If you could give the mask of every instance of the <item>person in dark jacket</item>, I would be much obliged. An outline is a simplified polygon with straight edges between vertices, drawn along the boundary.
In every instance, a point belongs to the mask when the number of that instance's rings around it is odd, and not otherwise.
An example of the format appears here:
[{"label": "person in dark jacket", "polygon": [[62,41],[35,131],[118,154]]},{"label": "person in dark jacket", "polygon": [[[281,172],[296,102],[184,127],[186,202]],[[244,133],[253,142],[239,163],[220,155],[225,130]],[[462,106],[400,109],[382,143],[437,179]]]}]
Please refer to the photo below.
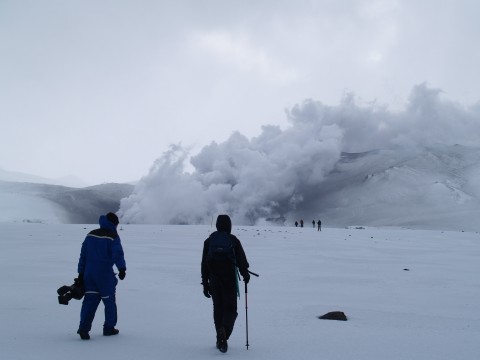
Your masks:
[{"label": "person in dark jacket", "polygon": [[[217,231],[213,233],[204,242],[201,266],[201,275],[204,295],[208,298],[212,297],[213,303],[213,315],[217,338],[216,346],[222,352],[226,352],[228,348],[228,340],[233,330],[235,321],[238,315],[237,310],[237,267],[245,283],[249,283],[250,275],[248,271],[249,265],[243,248],[238,238],[230,233],[232,226],[230,217],[227,215],[219,215],[216,222]],[[223,236],[228,239],[233,250],[233,255],[229,258],[221,259],[213,258],[212,253],[212,247],[217,236]]]},{"label": "person in dark jacket", "polygon": [[119,220],[115,213],[110,213],[100,216],[99,221],[100,228],[92,231],[87,235],[82,245],[78,266],[79,277],[83,282],[85,290],[85,294],[81,309],[79,330],[77,332],[83,341],[90,339],[89,333],[99,302],[103,301],[105,308],[105,320],[103,330],[103,336],[117,335],[120,331],[115,328],[117,321],[117,310],[115,294],[118,281],[112,268],[114,264],[119,272],[118,276],[122,281],[126,275],[126,265],[123,248],[117,232],[117,228]]}]

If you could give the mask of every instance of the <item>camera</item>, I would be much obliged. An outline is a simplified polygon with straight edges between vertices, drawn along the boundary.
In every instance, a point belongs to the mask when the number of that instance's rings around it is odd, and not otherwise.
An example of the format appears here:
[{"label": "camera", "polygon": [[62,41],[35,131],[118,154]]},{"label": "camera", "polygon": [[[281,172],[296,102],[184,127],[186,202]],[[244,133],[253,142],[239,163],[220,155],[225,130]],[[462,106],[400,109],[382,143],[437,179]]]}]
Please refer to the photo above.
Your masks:
[{"label": "camera", "polygon": [[73,284],[69,286],[65,285],[61,286],[57,291],[59,304],[67,305],[72,298],[78,300],[82,299],[84,295],[85,291],[84,290],[83,282],[80,278],[75,278]]}]

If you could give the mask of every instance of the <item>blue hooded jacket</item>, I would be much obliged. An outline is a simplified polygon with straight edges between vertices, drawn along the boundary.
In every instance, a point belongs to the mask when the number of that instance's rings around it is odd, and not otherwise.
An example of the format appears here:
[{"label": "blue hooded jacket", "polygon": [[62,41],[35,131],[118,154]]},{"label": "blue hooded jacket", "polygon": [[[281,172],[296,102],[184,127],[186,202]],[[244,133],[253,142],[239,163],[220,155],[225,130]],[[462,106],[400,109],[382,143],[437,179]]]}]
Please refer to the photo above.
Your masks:
[{"label": "blue hooded jacket", "polygon": [[119,236],[116,230],[116,226],[103,215],[99,219],[100,228],[92,231],[87,235],[82,245],[81,252],[78,264],[78,274],[88,273],[92,275],[99,275],[102,273],[109,272],[113,273],[113,264],[119,269],[126,269],[126,263],[124,257],[124,253]]}]

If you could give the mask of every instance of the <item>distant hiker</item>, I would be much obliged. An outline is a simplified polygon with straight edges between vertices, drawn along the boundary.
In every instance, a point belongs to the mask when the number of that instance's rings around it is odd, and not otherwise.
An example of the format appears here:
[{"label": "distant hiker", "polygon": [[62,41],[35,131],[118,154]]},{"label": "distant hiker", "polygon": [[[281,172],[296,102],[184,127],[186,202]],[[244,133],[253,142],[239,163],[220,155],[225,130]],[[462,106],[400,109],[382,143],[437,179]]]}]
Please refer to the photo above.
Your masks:
[{"label": "distant hiker", "polygon": [[318,228],[318,231],[321,231],[321,222],[322,221],[318,220],[317,224]]},{"label": "distant hiker", "polygon": [[298,223],[299,222],[295,221],[295,227],[298,227]]},{"label": "distant hiker", "polygon": [[201,275],[204,295],[208,298],[212,297],[213,303],[213,308],[214,323],[216,331],[216,347],[223,353],[227,351],[228,347],[227,341],[232,333],[237,315],[238,276],[237,267],[245,283],[249,282],[250,276],[248,269],[249,265],[243,248],[238,238],[230,233],[232,226],[230,217],[227,215],[219,215],[216,222],[217,231],[213,232],[204,242],[201,266]]},{"label": "distant hiker", "polygon": [[300,226],[303,227],[304,223],[303,219],[301,219],[300,222]]},{"label": "distant hiker", "polygon": [[118,276],[122,281],[126,275],[126,263],[124,257],[124,252],[117,231],[119,220],[115,213],[110,213],[100,216],[99,221],[100,228],[92,231],[87,235],[82,245],[78,266],[79,277],[83,282],[85,290],[85,294],[81,309],[79,330],[77,332],[83,341],[90,339],[89,333],[98,306],[101,300],[105,307],[105,320],[103,328],[103,336],[117,335],[120,331],[115,328],[117,321],[117,310],[115,294],[118,281],[112,268],[114,264],[119,272]]},{"label": "distant hiker", "polygon": [[312,221],[313,228],[315,228],[315,220]]}]

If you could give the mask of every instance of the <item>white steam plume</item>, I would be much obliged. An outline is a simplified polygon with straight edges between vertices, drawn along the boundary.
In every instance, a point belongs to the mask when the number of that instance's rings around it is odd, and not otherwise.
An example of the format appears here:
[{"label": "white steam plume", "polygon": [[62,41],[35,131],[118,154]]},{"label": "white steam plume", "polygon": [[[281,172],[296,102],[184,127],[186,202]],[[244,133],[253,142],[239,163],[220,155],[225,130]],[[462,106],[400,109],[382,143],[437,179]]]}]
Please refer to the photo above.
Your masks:
[{"label": "white steam plume", "polygon": [[189,158],[188,150],[175,145],[154,163],[148,175],[141,180],[131,196],[122,200],[120,213],[123,222],[140,223],[185,224],[210,223],[211,217],[221,213],[231,214],[235,224],[257,224],[265,221],[282,222],[287,219],[306,201],[310,203],[321,200],[316,198],[322,183],[338,162],[343,152],[363,152],[375,149],[392,149],[396,151],[434,144],[448,144],[478,145],[478,135],[480,131],[480,105],[476,105],[466,108],[440,97],[441,90],[428,88],[424,83],[413,88],[408,104],[403,112],[396,113],[374,105],[366,107],[356,105],[353,94],[346,96],[338,106],[327,106],[317,101],[307,100],[286,113],[291,126],[283,130],[276,126],[263,126],[260,136],[250,139],[237,132],[233,133],[229,139],[221,143],[212,142],[189,160],[195,170],[191,173],[184,172],[184,164]]}]

